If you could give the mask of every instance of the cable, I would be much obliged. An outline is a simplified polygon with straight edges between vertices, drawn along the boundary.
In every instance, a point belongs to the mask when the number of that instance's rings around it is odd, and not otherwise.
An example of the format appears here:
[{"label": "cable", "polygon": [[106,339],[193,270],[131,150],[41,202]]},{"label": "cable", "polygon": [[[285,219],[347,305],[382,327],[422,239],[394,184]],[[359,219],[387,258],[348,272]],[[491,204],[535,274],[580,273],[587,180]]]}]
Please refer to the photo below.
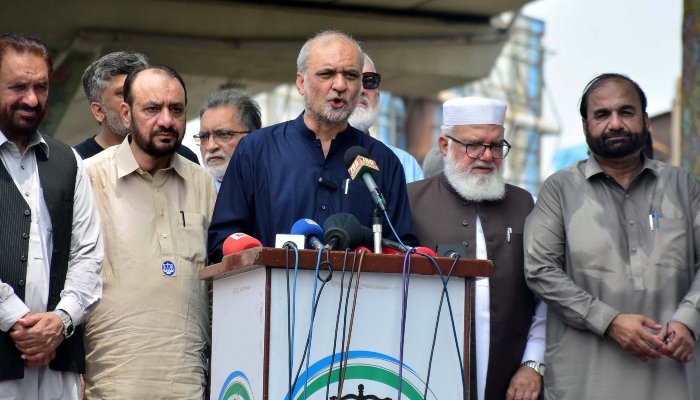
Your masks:
[{"label": "cable", "polygon": [[[355,272],[355,267],[357,260],[357,251],[354,251],[353,264],[352,264],[350,277],[348,285],[348,290],[346,294],[343,327],[342,333],[340,358],[339,363],[339,386],[340,384],[340,373],[341,375],[343,361],[347,358],[346,352],[342,351],[345,347],[346,343],[346,339],[348,316],[348,312],[350,289],[352,285]],[[340,398],[340,390],[338,393],[338,398]]]},{"label": "cable", "polygon": [[349,349],[351,341],[352,330],[353,326],[356,306],[357,295],[359,287],[359,284],[363,259],[365,252],[361,250],[360,254],[360,258],[358,267],[357,278],[355,283],[354,296],[350,322],[348,330],[348,340],[346,346],[346,352],[344,362],[344,366],[341,374],[339,377],[338,394],[338,398],[341,399],[342,387],[344,382],[347,365]]},{"label": "cable", "polygon": [[[329,398],[329,389],[331,381],[333,367],[334,365],[337,340],[341,309],[342,305],[342,300],[344,288],[343,284],[344,280],[345,270],[349,251],[350,250],[346,248],[344,256],[341,276],[340,285],[340,290],[338,306],[335,328],[333,343],[333,347],[331,361],[326,388],[326,392],[325,399]],[[290,379],[291,382],[291,376]]]},{"label": "cable", "polygon": [[387,211],[384,211],[385,219],[391,230],[394,235],[399,243],[404,247],[406,247],[406,245],[402,242],[400,237],[399,236],[396,232],[394,227],[389,218]]},{"label": "cable", "polygon": [[440,276],[443,286],[443,290],[448,306],[456,349],[456,353],[458,358],[460,371],[462,380],[463,398],[465,400],[467,399],[466,387],[464,385],[465,380],[463,363],[462,362],[462,358],[459,349],[459,342],[457,336],[457,332],[456,328],[448,290],[447,287],[447,283],[443,274],[439,266],[435,260],[427,254],[417,251],[416,253],[428,258],[432,263],[438,272]]},{"label": "cable", "polygon": [[[443,288],[439,305],[435,326],[434,333],[429,360],[429,363],[423,399],[426,399],[428,390],[431,373],[432,363],[436,342],[437,335],[443,301],[445,296],[445,288]],[[460,257],[458,253],[449,271],[447,276],[446,283],[448,283],[451,277],[453,271]]]},{"label": "cable", "polygon": [[298,267],[298,247],[292,242],[286,242],[283,247],[286,248],[285,257],[286,284],[287,288],[287,300],[288,332],[288,356],[289,360],[288,383],[291,391],[291,380],[293,368],[294,329],[293,326],[294,324],[293,319],[295,319],[295,304],[293,312],[290,308],[289,265],[289,252],[290,248],[294,250],[295,254],[294,285],[294,300],[296,296],[296,282]]},{"label": "cable", "polygon": [[[304,350],[301,358],[302,360],[299,365],[295,378],[292,384],[292,388],[296,388],[302,367],[305,365],[303,361],[306,356],[311,344],[312,325],[310,325],[310,329],[307,338]],[[319,264],[324,264],[328,265],[329,269],[329,274],[323,280],[317,273],[315,277],[323,282],[315,298],[317,304],[320,298],[326,283],[332,279],[332,266],[328,261]],[[312,312],[311,319],[313,322],[317,308],[314,308]],[[291,390],[289,394],[290,396],[288,400],[290,400],[294,390]],[[308,363],[306,372],[308,375]],[[308,379],[308,376],[305,377]],[[305,385],[306,387],[306,380]]]},{"label": "cable", "polygon": [[[313,327],[317,306],[316,293],[318,281],[321,280],[319,273],[321,262],[321,258],[323,249],[319,249],[315,274],[314,285],[312,299],[311,319],[310,323],[308,339],[308,350],[306,354],[306,369],[304,383],[304,399],[306,400],[307,396],[308,376],[309,365],[310,363],[311,347],[313,335]],[[329,261],[326,261],[330,267],[330,272],[328,278],[329,281],[332,277],[332,266]],[[330,253],[328,253],[327,260],[329,260]],[[324,286],[325,284],[327,281],[324,281]]]},{"label": "cable", "polygon": [[410,275],[411,261],[411,254],[415,252],[415,249],[411,249],[405,254],[402,272],[402,281],[403,285],[402,298],[402,310],[400,334],[399,370],[398,395],[398,400],[401,399],[402,384],[403,360],[404,350],[406,317],[408,293],[408,288]]}]

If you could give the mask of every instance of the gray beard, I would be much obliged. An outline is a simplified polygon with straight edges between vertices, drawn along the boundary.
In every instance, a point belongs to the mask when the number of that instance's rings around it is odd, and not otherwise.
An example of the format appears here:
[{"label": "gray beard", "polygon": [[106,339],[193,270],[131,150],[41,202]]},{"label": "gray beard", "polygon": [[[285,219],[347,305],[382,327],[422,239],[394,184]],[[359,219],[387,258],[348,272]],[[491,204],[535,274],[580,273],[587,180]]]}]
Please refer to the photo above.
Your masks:
[{"label": "gray beard", "polygon": [[120,115],[111,111],[103,104],[103,108],[105,115],[105,121],[110,130],[116,135],[121,137],[125,137],[129,134],[129,129],[125,125],[122,120]]},{"label": "gray beard", "polygon": [[[343,108],[339,109],[334,109],[328,102],[324,101],[318,113],[314,112],[310,113],[313,119],[321,123],[335,125],[346,122],[359,101],[359,95],[355,98],[354,105],[347,102]],[[304,96],[305,110],[312,110],[312,105],[309,100],[314,96],[315,92],[308,84],[308,80],[304,80],[304,87],[305,91],[309,96]]]},{"label": "gray beard", "polygon": [[503,199],[506,194],[505,182],[502,168],[497,168],[489,174],[483,175],[472,174],[472,169],[478,166],[493,165],[476,159],[465,171],[459,166],[452,151],[452,147],[449,146],[447,155],[444,165],[444,172],[447,180],[450,184],[465,200],[477,202],[486,201],[495,201]]},{"label": "gray beard", "polygon": [[[222,182],[224,176],[228,166],[230,160],[223,151],[220,151],[215,153],[209,153],[205,154],[204,160],[204,164],[205,168],[212,176],[217,182]],[[216,165],[212,164],[207,161],[207,157],[210,155],[216,155],[220,157],[224,158],[224,161]]]},{"label": "gray beard", "polygon": [[380,109],[379,109],[378,105],[373,108],[357,106],[354,111],[349,118],[348,121],[349,124],[359,130],[366,132],[375,124],[379,116]]}]

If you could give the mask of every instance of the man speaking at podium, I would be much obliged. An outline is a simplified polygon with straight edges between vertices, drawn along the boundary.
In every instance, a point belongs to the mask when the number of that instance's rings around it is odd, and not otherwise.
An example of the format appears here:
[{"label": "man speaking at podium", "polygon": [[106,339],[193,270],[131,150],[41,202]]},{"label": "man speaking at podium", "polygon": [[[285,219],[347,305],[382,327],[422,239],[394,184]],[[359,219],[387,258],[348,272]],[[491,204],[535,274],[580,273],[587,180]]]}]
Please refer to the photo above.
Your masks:
[{"label": "man speaking at podium", "polygon": [[[346,150],[354,146],[362,146],[377,164],[379,171],[375,179],[378,186],[388,199],[387,213],[401,240],[408,245],[416,245],[417,241],[411,221],[402,165],[392,151],[379,141],[348,125],[347,120],[358,102],[362,81],[363,53],[358,43],[349,36],[337,31],[324,31],[309,39],[302,48],[298,56],[296,84],[299,93],[304,97],[305,111],[296,119],[256,131],[241,139],[222,182],[209,231],[208,243],[210,262],[220,262],[222,258],[222,244],[230,234],[240,232],[255,236],[265,246],[273,246],[276,233],[289,233],[294,222],[301,218],[310,218],[322,225],[327,217],[338,212],[354,214],[363,225],[370,226],[374,206],[370,193],[364,184],[352,181],[343,160]],[[390,230],[385,222],[385,232]]]},{"label": "man speaking at podium", "polygon": [[542,302],[536,307],[535,297],[524,282],[523,229],[525,220],[534,205],[532,196],[525,190],[504,183],[502,161],[508,154],[510,146],[504,138],[505,103],[493,99],[469,97],[450,100],[443,104],[444,124],[438,142],[445,164],[443,174],[407,185],[413,218],[421,245],[432,248],[438,244],[463,244],[467,258],[490,259],[494,264],[493,276],[489,278],[476,278],[472,312],[474,324],[470,352],[470,389],[472,400],[537,399],[542,386],[546,306]]}]

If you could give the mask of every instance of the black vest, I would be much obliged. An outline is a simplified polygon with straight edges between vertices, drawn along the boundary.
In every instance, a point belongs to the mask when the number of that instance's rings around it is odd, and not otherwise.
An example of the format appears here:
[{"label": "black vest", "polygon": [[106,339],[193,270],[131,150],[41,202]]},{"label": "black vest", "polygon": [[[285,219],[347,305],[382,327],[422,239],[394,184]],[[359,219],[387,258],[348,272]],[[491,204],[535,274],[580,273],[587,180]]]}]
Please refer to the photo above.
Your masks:
[{"label": "black vest", "polygon": [[[525,219],[534,207],[533,198],[527,191],[511,185],[506,185],[506,197],[500,201],[470,202],[460,197],[442,175],[409,184],[408,193],[414,227],[421,246],[433,248],[438,244],[464,244],[467,258],[476,258],[476,216],[480,219],[486,244],[487,258],[493,261],[494,267],[493,274],[489,281],[490,303],[490,335],[489,358],[484,399],[504,400],[510,380],[520,366],[535,308],[535,297],[526,284],[524,276],[523,232]],[[476,364],[475,339],[470,352],[470,398],[476,399]],[[507,232],[509,228],[511,233],[509,242]],[[472,338],[475,331],[472,323]],[[474,302],[472,297],[472,316]]]},{"label": "black vest", "polygon": [[[60,294],[63,289],[68,268],[73,216],[73,205],[77,168],[77,163],[72,149],[65,144],[48,137],[44,137],[50,149],[48,158],[40,146],[34,146],[44,200],[48,209],[52,226],[53,240],[49,281],[48,311],[54,310],[60,299]],[[28,258],[30,224],[32,216],[30,208],[17,188],[3,163],[0,162],[0,230],[0,280],[13,288],[16,295],[24,301]],[[63,342],[56,350],[56,357],[49,365],[52,370],[83,373],[85,368],[85,358],[82,340],[83,332],[82,327],[78,325],[73,336]],[[7,332],[0,332],[0,380],[23,379],[25,361],[20,358],[21,354]]]}]

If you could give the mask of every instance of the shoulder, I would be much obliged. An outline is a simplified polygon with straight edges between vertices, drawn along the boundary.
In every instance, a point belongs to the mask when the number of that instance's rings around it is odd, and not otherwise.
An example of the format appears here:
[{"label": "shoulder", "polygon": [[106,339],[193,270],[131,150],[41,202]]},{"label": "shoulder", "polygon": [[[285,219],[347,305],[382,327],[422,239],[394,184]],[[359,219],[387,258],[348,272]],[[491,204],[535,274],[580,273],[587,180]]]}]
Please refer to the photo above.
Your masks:
[{"label": "shoulder", "polygon": [[414,198],[420,195],[428,192],[429,190],[437,185],[440,185],[439,179],[441,175],[433,176],[433,177],[410,183],[407,186],[407,190],[409,197],[409,199]]},{"label": "shoulder", "polygon": [[95,155],[84,160],[83,163],[89,174],[93,170],[97,170],[103,168],[110,163],[115,156],[117,150],[121,145],[113,146]]},{"label": "shoulder", "polygon": [[522,188],[510,184],[506,184],[506,188],[507,198],[510,198],[518,200],[523,200],[528,201],[532,203],[533,201],[533,195],[528,191]]},{"label": "shoulder", "polygon": [[182,145],[178,148],[177,153],[186,159],[196,164],[200,164],[197,156],[188,146]]},{"label": "shoulder", "polygon": [[103,151],[103,148],[98,144],[93,136],[88,138],[74,147],[74,148],[83,160],[91,157]]}]

